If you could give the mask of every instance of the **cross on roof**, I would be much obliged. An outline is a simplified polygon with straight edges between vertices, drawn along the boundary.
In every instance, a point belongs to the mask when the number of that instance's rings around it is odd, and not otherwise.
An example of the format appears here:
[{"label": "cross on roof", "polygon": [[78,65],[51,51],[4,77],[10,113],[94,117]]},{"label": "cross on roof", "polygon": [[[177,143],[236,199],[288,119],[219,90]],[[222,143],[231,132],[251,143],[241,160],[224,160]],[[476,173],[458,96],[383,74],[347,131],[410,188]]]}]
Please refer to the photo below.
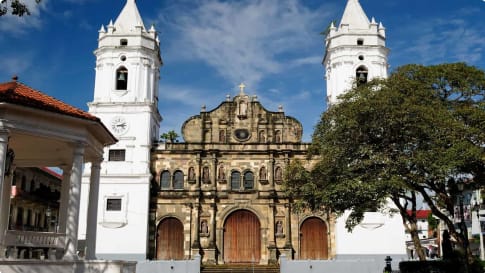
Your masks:
[{"label": "cross on roof", "polygon": [[240,93],[243,94],[244,92],[244,88],[247,86],[243,84],[245,83],[241,83],[239,86],[240,90]]}]

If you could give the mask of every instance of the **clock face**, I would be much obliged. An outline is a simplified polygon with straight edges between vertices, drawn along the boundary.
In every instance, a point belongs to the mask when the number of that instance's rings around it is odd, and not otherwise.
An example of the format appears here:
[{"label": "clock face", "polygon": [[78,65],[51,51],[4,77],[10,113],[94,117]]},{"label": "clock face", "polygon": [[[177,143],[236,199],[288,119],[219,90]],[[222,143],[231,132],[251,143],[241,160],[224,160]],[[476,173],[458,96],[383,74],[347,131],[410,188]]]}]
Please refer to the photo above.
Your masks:
[{"label": "clock face", "polygon": [[114,133],[120,135],[118,134],[122,134],[126,132],[128,128],[128,124],[124,118],[120,116],[115,116],[111,121],[111,128]]}]

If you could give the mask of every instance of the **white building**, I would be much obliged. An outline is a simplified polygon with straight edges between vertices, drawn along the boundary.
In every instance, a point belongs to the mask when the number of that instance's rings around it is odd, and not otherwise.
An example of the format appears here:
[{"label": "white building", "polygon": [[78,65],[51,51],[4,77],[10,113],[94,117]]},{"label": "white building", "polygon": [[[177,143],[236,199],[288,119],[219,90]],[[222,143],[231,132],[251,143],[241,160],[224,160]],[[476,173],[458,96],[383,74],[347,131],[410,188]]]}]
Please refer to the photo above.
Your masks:
[{"label": "white building", "polygon": [[[350,89],[355,80],[363,83],[374,78],[386,78],[388,73],[388,56],[389,50],[385,44],[385,29],[381,23],[377,23],[374,18],[369,20],[358,0],[348,0],[342,17],[338,26],[331,24],[325,41],[326,49],[323,64],[326,70],[327,94],[327,101],[330,106],[338,102],[338,96]],[[392,218],[379,212],[368,212],[363,221],[350,234],[345,227],[345,221],[350,213],[345,214],[337,220],[336,230],[337,258],[372,257],[379,259],[380,256],[405,257],[406,253],[405,242],[405,234],[401,216],[396,213]]]},{"label": "white building", "polygon": [[[158,139],[161,119],[157,106],[158,102],[159,69],[162,64],[157,33],[153,26],[149,29],[145,28],[134,0],[128,0],[115,22],[110,22],[106,29],[103,25],[99,31],[98,47],[94,53],[96,57],[96,76],[93,102],[89,103],[89,112],[101,119],[118,139],[118,143],[105,149],[100,179],[98,211],[96,252],[97,258],[133,260],[145,260],[147,251],[147,239],[149,193],[151,177],[150,170],[150,151],[153,141]],[[83,203],[81,215],[86,215],[87,206],[86,201],[89,190],[89,168],[85,168],[82,187]],[[86,219],[80,218],[80,238],[85,237]],[[86,244],[87,249],[93,246]]]},{"label": "white building", "polygon": [[[148,241],[155,238],[148,238],[150,174],[150,150],[154,141],[158,138],[161,119],[157,108],[158,96],[159,69],[162,64],[157,34],[154,28],[146,29],[137,8],[134,0],[128,0],[115,22],[99,30],[99,45],[95,51],[96,59],[96,80],[93,100],[89,105],[89,112],[99,117],[119,140],[117,144],[105,148],[100,177],[96,245],[86,244],[87,250],[95,248],[97,258],[137,260],[145,260],[147,256]],[[328,100],[330,104],[337,102],[337,97],[349,89],[356,77],[362,82],[375,77],[387,77],[387,56],[389,51],[385,45],[385,28],[373,19],[369,21],[358,0],[348,0],[343,16],[338,27],[332,24],[326,40],[326,50],[323,62],[326,72]],[[368,213],[363,223],[355,228],[354,233],[347,232],[344,225],[345,216],[339,219],[336,225],[336,244],[337,258],[361,256],[374,257],[382,261],[385,256],[390,255],[394,257],[406,254],[404,229],[400,215],[389,217],[380,213]],[[81,217],[79,238],[84,238],[86,230],[93,227],[86,226],[87,198],[89,191],[90,168],[86,167],[83,175]]]}]

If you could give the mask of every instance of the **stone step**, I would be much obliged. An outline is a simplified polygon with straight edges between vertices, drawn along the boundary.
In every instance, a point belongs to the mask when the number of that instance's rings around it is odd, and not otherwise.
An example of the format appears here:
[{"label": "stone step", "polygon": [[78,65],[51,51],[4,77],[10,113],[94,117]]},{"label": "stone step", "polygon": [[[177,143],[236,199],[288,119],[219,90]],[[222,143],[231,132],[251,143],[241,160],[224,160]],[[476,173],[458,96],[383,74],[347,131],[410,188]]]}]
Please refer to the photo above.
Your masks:
[{"label": "stone step", "polygon": [[246,265],[205,265],[201,267],[201,273],[279,273],[280,271],[279,266],[275,265],[252,265],[248,264]]}]

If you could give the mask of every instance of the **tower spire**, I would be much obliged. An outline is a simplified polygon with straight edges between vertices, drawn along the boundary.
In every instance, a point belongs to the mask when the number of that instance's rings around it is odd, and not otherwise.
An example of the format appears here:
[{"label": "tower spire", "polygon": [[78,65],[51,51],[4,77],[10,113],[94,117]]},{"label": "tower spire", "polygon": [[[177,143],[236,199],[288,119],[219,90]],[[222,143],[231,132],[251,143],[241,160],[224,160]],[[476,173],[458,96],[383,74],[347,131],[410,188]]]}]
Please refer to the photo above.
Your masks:
[{"label": "tower spire", "polygon": [[340,22],[340,26],[347,25],[349,29],[367,29],[370,23],[368,18],[358,0],[348,0],[347,4]]},{"label": "tower spire", "polygon": [[146,30],[142,19],[136,4],[136,0],[127,0],[125,5],[114,24],[117,31],[126,33],[133,31],[137,28],[141,28],[142,30]]}]

